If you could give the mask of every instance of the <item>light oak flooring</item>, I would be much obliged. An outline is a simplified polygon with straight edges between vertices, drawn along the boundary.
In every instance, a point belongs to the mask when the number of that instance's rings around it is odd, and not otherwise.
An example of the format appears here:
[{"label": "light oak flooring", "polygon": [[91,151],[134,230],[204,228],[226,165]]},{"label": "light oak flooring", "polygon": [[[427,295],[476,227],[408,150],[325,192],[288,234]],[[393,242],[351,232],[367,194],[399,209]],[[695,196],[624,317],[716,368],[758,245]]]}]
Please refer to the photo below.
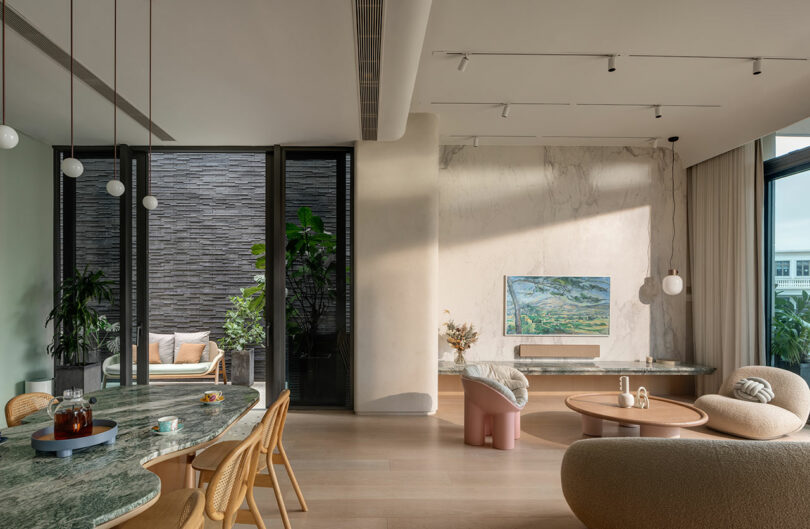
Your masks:
[{"label": "light oak flooring", "polygon": [[[523,413],[521,437],[513,451],[501,451],[488,447],[471,447],[463,444],[463,395],[446,393],[440,397],[438,414],[430,417],[393,416],[359,416],[346,412],[290,412],[284,439],[295,472],[309,506],[309,513],[301,512],[283,467],[277,467],[293,529],[530,529],[571,529],[584,528],[568,509],[560,487],[559,468],[566,447],[580,438],[580,416],[564,407],[564,396],[534,393]],[[282,528],[271,489],[257,489],[258,504],[268,529]],[[255,410],[231,431],[231,437],[244,436],[261,416],[262,410]],[[682,432],[684,438],[728,438],[703,427]],[[605,424],[605,435],[637,435],[638,430]],[[806,429],[790,439],[810,440],[810,430]]]}]

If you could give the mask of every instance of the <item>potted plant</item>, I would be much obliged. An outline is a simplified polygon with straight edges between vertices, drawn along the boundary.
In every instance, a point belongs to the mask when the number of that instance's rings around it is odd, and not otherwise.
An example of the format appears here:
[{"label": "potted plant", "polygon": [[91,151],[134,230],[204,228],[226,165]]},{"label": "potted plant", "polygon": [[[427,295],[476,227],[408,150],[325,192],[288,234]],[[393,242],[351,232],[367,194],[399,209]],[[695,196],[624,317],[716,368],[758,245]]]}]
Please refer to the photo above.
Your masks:
[{"label": "potted plant", "polygon": [[242,288],[239,296],[234,296],[230,298],[233,307],[226,312],[226,318],[223,326],[225,334],[222,343],[225,350],[231,352],[231,379],[233,384],[252,385],[254,380],[254,364],[253,349],[246,349],[251,345],[259,345],[265,340],[265,332],[261,322],[262,315],[261,311],[251,307],[250,298],[245,296],[245,289]]},{"label": "potted plant", "polygon": [[93,361],[90,353],[98,350],[101,345],[115,340],[109,340],[109,335],[117,328],[117,324],[110,324],[92,304],[106,301],[112,303],[113,297],[109,281],[105,280],[103,271],[89,271],[86,266],[84,271],[75,270],[73,276],[65,278],[58,288],[59,301],[49,314],[45,325],[52,322],[54,326],[54,340],[47,348],[47,352],[55,358],[54,391],[58,396],[66,389],[76,387],[88,392],[100,389],[101,381],[101,371],[99,361]]},{"label": "potted plant", "polygon": [[445,329],[446,340],[456,352],[454,363],[461,366],[467,365],[464,356],[464,352],[469,349],[472,345],[478,341],[479,334],[475,329],[474,325],[466,323],[458,326],[451,317],[444,325]]},{"label": "potted plant", "polygon": [[810,294],[805,291],[799,296],[780,296],[778,291],[775,297],[774,313],[772,327],[771,353],[777,361],[777,366],[799,373],[803,363],[807,363],[807,358],[810,353]]}]

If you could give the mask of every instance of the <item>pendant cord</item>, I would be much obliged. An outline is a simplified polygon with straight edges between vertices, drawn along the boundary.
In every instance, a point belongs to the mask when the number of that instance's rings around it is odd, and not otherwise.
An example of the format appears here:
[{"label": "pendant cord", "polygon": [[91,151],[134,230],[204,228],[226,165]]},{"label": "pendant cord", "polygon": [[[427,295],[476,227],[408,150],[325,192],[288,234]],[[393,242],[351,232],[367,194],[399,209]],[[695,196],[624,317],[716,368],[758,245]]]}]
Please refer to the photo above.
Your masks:
[{"label": "pendant cord", "polygon": [[117,179],[117,100],[118,96],[117,89],[117,0],[114,0],[114,121],[114,157],[113,161],[114,169],[114,180]]},{"label": "pendant cord", "polygon": [[71,158],[74,158],[74,78],[73,80],[74,72],[74,48],[73,29],[74,17],[73,0],[70,0],[70,57],[71,61],[70,68],[70,97],[71,115],[70,120],[71,152]]},{"label": "pendant cord", "polygon": [[672,161],[671,165],[672,195],[672,238],[670,262],[670,269],[673,269],[675,239],[676,219],[676,211],[675,178],[674,174],[675,170],[675,143],[673,140],[672,145]]},{"label": "pendant cord", "polygon": [[151,179],[152,143],[152,0],[149,0],[149,47],[148,76],[149,80],[148,95],[149,131],[149,140],[148,147],[149,153],[148,176],[148,195],[152,194]]},{"label": "pendant cord", "polygon": [[5,103],[6,97],[5,68],[6,48],[6,27],[5,23],[6,7],[6,0],[3,0],[2,17],[2,124],[5,125],[6,121]]}]

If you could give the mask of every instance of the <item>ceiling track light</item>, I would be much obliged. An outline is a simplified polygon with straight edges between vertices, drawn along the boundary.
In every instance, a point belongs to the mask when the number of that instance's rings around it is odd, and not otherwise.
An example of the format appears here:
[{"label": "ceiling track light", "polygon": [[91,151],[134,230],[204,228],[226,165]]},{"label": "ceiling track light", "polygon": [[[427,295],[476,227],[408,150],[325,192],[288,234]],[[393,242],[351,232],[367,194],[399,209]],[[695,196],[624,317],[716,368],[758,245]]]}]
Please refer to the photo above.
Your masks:
[{"label": "ceiling track light", "polygon": [[77,178],[83,174],[83,165],[79,160],[74,157],[74,40],[73,36],[74,32],[74,15],[73,0],[70,0],[70,136],[71,142],[70,157],[62,160],[60,167],[62,172],[67,176],[73,178]]},{"label": "ceiling track light", "polygon": [[5,39],[6,29],[5,18],[6,12],[6,0],[3,0],[2,13],[2,123],[0,126],[0,149],[12,149],[19,143],[19,135],[14,129],[6,124],[5,100],[6,98],[5,67],[6,43]]},{"label": "ceiling track light", "polygon": [[476,135],[473,139],[473,146],[475,147],[479,147],[479,137],[477,136]]},{"label": "ceiling track light", "polygon": [[508,103],[504,103],[506,104],[503,104],[503,109],[501,115],[502,118],[508,118],[510,113],[511,107],[512,106]]},{"label": "ceiling track light", "polygon": [[458,67],[458,71],[463,72],[466,70],[468,65],[470,61],[469,55],[470,54],[466,53],[461,57]]},{"label": "ceiling track light", "polygon": [[760,75],[762,72],[762,60],[764,60],[760,57],[758,58],[754,58],[753,61],[753,75]]},{"label": "ceiling track light", "polygon": [[657,119],[662,117],[661,109],[661,105],[654,105],[655,118]]},{"label": "ceiling track light", "polygon": [[608,59],[608,72],[615,72],[616,70],[616,59],[617,55],[610,55]]}]

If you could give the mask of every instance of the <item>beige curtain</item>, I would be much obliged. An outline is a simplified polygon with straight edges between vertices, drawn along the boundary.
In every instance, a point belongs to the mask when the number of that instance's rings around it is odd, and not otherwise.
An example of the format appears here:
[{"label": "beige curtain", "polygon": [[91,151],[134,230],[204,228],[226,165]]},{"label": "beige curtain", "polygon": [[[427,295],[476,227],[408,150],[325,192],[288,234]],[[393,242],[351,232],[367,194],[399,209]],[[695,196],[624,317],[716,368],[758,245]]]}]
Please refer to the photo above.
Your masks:
[{"label": "beige curtain", "polygon": [[689,220],[695,359],[696,363],[717,368],[713,375],[698,377],[697,392],[701,394],[716,392],[726,377],[734,370],[742,366],[762,363],[764,359],[763,258],[762,238],[763,230],[763,197],[764,183],[761,147],[759,140],[689,168]]}]

